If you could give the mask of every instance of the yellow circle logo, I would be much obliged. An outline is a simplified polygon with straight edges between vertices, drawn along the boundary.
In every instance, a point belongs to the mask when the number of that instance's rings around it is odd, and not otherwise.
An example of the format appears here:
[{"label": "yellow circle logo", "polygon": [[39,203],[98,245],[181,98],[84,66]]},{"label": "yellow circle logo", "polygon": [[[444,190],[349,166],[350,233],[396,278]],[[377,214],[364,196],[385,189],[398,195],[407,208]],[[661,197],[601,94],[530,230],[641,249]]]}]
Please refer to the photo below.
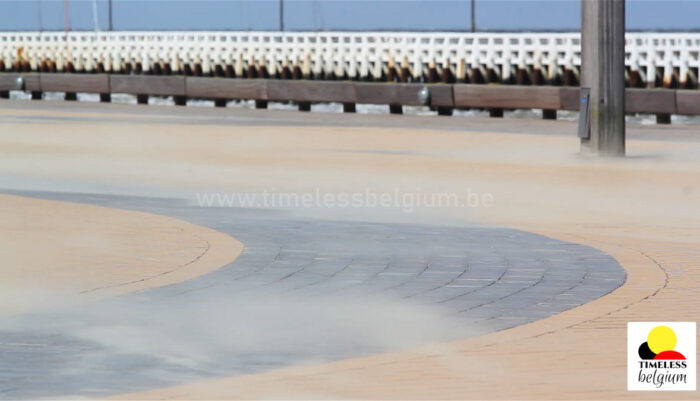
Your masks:
[{"label": "yellow circle logo", "polygon": [[684,360],[686,359],[684,355],[674,350],[677,344],[677,337],[674,331],[670,328],[666,326],[657,326],[650,331],[647,337],[647,341],[639,346],[638,353],[641,359],[648,360]]},{"label": "yellow circle logo", "polygon": [[652,352],[659,355],[661,352],[674,350],[677,342],[677,339],[676,335],[672,329],[666,326],[658,326],[652,329],[648,335],[647,340],[648,345]]}]

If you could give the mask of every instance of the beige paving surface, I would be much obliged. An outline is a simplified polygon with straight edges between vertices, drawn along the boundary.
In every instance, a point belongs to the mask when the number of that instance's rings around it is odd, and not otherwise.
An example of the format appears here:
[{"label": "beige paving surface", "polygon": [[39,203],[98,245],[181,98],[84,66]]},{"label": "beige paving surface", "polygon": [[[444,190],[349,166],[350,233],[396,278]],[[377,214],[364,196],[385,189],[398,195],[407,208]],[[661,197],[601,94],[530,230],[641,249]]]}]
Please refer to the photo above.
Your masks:
[{"label": "beige paving surface", "polygon": [[[630,273],[628,283],[613,294],[578,308],[538,322],[478,338],[445,344],[438,344],[411,351],[351,360],[325,365],[290,369],[266,374],[238,377],[125,396],[129,399],[210,399],[250,398],[391,399],[697,399],[699,393],[627,393],[626,388],[626,321],[689,319],[697,310],[697,303],[686,298],[697,289],[697,281],[669,280],[658,264],[642,251],[662,250],[686,253],[679,259],[693,258],[686,244],[628,241],[618,237],[601,237],[583,233],[575,236],[557,232],[545,232],[553,237],[574,240],[597,247],[615,256]],[[678,266],[675,273],[679,274],[690,266]]]},{"label": "beige paving surface", "polygon": [[77,302],[82,302],[187,280],[215,269],[235,259],[243,249],[242,244],[228,235],[206,228],[171,218],[144,213],[71,203],[28,198],[9,195],[0,195],[0,253],[2,260],[0,267],[0,316]]},{"label": "beige paving surface", "polygon": [[[59,180],[137,185],[154,189],[193,194],[196,190],[257,191],[271,188],[288,191],[394,191],[452,192],[465,200],[469,192],[493,194],[494,207],[420,210],[410,215],[390,211],[301,210],[296,213],[338,217],[457,224],[475,221],[514,227],[593,246],[613,255],[629,273],[627,284],[606,297],[550,318],[487,336],[397,353],[187,385],[124,397],[135,399],[289,398],[454,399],[540,399],[700,399],[700,393],[627,393],[625,367],[626,321],[678,320],[697,321],[700,314],[700,147],[691,127],[682,127],[682,135],[672,141],[659,135],[674,132],[671,126],[628,141],[629,157],[623,161],[579,158],[574,124],[556,122],[556,126],[572,132],[572,137],[538,134],[540,123],[519,122],[519,130],[529,135],[488,132],[466,132],[424,129],[353,127],[291,127],[251,125],[244,121],[213,124],[146,123],[142,121],[84,124],[78,120],[53,124],[43,121],[6,122],[0,136],[0,168],[11,177],[50,177]],[[42,169],[26,165],[26,161],[40,160]],[[13,110],[2,112],[16,116],[25,112]]]},{"label": "beige paving surface", "polygon": [[[401,353],[344,361],[337,363],[220,380],[127,396],[139,399],[165,398],[184,399],[274,398],[447,399],[700,399],[700,392],[630,393],[626,391],[626,322],[631,321],[697,321],[700,316],[700,241],[697,204],[693,192],[700,176],[693,164],[658,172],[659,163],[635,163],[639,169],[628,169],[626,164],[617,163],[539,168],[516,164],[506,167],[484,162],[485,166],[472,166],[468,173],[491,177],[494,182],[517,180],[521,188],[549,183],[538,198],[511,192],[513,206],[488,211],[484,219],[595,247],[615,256],[629,274],[627,283],[612,294],[573,310],[527,325],[478,338]],[[588,200],[577,199],[573,194],[587,191],[591,194]],[[593,208],[582,205],[585,201],[594,203]],[[627,192],[629,201],[622,200]]]}]

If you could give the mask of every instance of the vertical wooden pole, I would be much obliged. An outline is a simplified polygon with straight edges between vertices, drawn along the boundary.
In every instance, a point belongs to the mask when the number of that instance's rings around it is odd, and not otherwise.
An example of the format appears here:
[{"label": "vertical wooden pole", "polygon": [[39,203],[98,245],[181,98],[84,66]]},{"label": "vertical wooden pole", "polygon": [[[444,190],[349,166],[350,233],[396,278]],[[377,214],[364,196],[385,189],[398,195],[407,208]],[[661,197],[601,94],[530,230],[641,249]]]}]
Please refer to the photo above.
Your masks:
[{"label": "vertical wooden pole", "polygon": [[37,3],[38,9],[37,16],[38,28],[39,32],[43,32],[43,25],[42,6],[42,0],[38,0]]},{"label": "vertical wooden pole", "polygon": [[625,156],[625,87],[625,0],[581,0],[582,25],[582,74],[581,87],[590,89],[590,138],[581,138],[581,152],[604,156]]},{"label": "vertical wooden pole", "polygon": [[475,0],[471,0],[471,8],[470,12],[471,20],[471,31],[472,33],[476,31],[476,27],[475,8]]},{"label": "vertical wooden pole", "polygon": [[63,5],[64,27],[64,34],[66,50],[66,65],[71,62],[71,58],[69,40],[69,17],[68,4],[68,0],[64,0]]},{"label": "vertical wooden pole", "polygon": [[284,0],[279,0],[279,31],[282,32],[284,31]]}]

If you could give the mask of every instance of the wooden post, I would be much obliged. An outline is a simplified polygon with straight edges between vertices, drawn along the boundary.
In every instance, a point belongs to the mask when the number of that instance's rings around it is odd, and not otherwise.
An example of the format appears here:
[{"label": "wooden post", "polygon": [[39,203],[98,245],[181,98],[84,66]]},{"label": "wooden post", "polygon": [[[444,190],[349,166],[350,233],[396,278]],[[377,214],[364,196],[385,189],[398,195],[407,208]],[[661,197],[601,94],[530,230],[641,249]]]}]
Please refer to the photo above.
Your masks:
[{"label": "wooden post", "polygon": [[471,11],[470,9],[471,22],[470,26],[471,30],[472,33],[476,32],[476,27],[475,8],[475,0],[471,0]]},{"label": "wooden post", "polygon": [[553,109],[543,109],[542,112],[542,118],[545,119],[556,120],[557,118],[557,110]]},{"label": "wooden post", "polygon": [[109,31],[113,31],[113,27],[112,8],[112,0],[108,0],[108,29]]},{"label": "wooden post", "polygon": [[671,115],[666,113],[657,113],[656,116],[656,123],[659,124],[671,124]]},{"label": "wooden post", "polygon": [[279,31],[282,32],[284,31],[284,0],[279,0]]},{"label": "wooden post", "polygon": [[504,115],[504,110],[501,108],[490,108],[488,109],[489,113],[489,117],[496,118],[502,118]]},{"label": "wooden post", "polygon": [[582,65],[581,88],[590,88],[590,137],[581,139],[581,152],[604,156],[625,156],[625,150],[625,50],[625,0],[581,0],[582,25]]}]

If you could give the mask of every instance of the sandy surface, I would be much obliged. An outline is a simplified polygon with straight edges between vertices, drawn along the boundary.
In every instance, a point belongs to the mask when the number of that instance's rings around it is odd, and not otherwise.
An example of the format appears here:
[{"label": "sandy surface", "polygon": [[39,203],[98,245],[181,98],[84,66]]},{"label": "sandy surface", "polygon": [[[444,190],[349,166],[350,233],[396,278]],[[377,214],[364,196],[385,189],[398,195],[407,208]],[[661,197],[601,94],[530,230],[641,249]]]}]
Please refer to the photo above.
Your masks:
[{"label": "sandy surface", "polygon": [[[345,153],[326,158],[323,151],[313,152],[314,161],[339,174],[352,170],[365,172],[368,182],[376,181],[378,175],[418,182],[422,187],[447,188],[458,191],[466,186],[477,192],[493,193],[496,206],[467,211],[476,220],[519,228],[596,247],[613,255],[629,273],[627,284],[607,297],[570,311],[528,325],[471,340],[428,347],[415,351],[346,361],[333,364],[233,378],[128,396],[141,399],[160,398],[241,398],[482,399],[486,398],[665,399],[699,399],[700,393],[630,393],[626,391],[626,322],[631,321],[697,321],[700,316],[700,209],[697,205],[700,177],[699,148],[695,143],[629,142],[632,157],[623,161],[588,160],[577,157],[575,139],[560,137],[392,131],[354,132],[332,137],[336,147],[342,141],[348,147],[390,149],[398,141],[406,151],[418,154],[386,156]],[[436,215],[465,219],[464,211],[438,210]],[[308,141],[319,147],[325,138],[308,131],[298,136],[314,138]],[[352,143],[365,136],[366,145]],[[313,163],[303,156],[301,163]]]},{"label": "sandy surface", "polygon": [[235,259],[243,249],[242,244],[229,236],[210,229],[171,218],[144,213],[71,203],[36,199],[0,194],[0,253],[3,261],[0,268],[0,316],[85,301],[183,281],[211,271]]},{"label": "sandy surface", "polygon": [[[700,393],[627,393],[626,388],[626,321],[696,321],[700,315],[700,145],[696,138],[672,140],[651,136],[628,142],[629,157],[623,161],[580,158],[574,124],[555,123],[571,132],[571,136],[537,134],[540,122],[518,121],[519,130],[529,135],[399,128],[250,126],[243,121],[207,125],[130,122],[113,122],[98,126],[75,119],[58,124],[39,120],[5,123],[0,136],[0,166],[6,182],[51,178],[73,183],[97,182],[155,192],[168,191],[192,198],[197,191],[355,191],[450,192],[466,200],[470,192],[493,195],[493,207],[422,209],[410,214],[390,209],[341,210],[318,208],[294,211],[302,215],[453,224],[481,222],[523,229],[593,246],[614,255],[628,272],[628,282],[618,290],[594,302],[538,322],[478,338],[427,347],[417,350],[201,383],[125,396],[140,399],[168,398],[191,399],[232,398],[455,398],[575,398],[579,399],[660,398],[700,399]],[[13,110],[2,112],[20,116],[24,111]]]}]

